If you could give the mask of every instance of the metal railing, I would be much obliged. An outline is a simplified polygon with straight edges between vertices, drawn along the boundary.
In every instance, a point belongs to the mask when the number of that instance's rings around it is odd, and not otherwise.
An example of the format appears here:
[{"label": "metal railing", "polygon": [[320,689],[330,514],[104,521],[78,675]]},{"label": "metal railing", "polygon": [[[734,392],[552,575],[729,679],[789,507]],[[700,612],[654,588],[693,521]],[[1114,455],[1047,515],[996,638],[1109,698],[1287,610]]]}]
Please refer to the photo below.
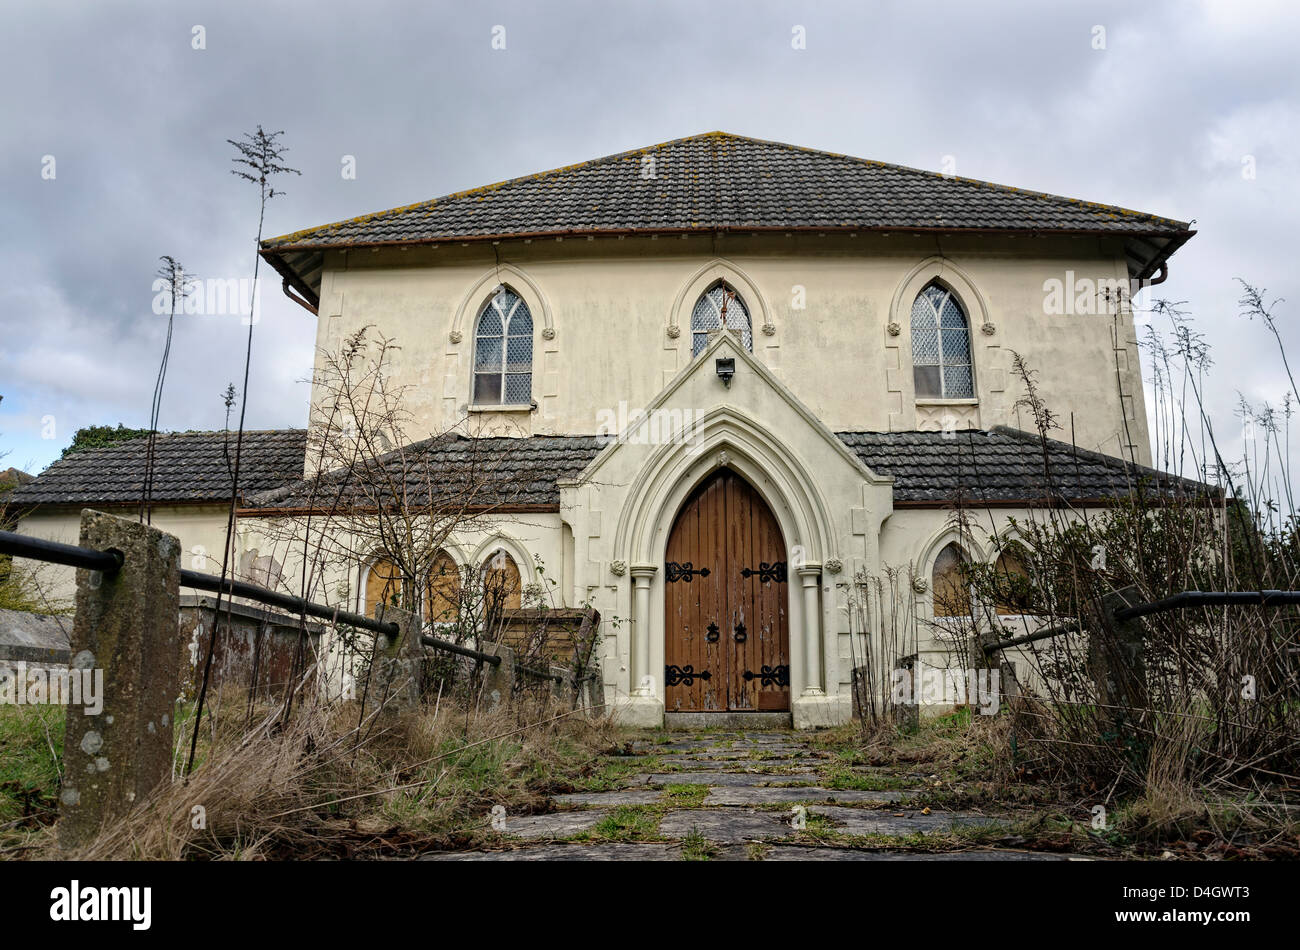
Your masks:
[{"label": "metal railing", "polygon": [[[1117,608],[1110,614],[1116,623],[1126,623],[1144,616],[1191,607],[1228,606],[1252,606],[1273,607],[1289,605],[1300,605],[1300,591],[1272,590],[1242,591],[1201,591],[1189,590],[1154,601]],[[1067,618],[1036,632],[1011,639],[989,643],[983,646],[983,652],[987,654],[1073,632],[1082,632],[1083,626],[1077,619]]]},{"label": "metal railing", "polygon": [[[378,635],[393,637],[400,633],[398,624],[320,604],[245,582],[189,570],[181,569],[180,586],[237,597],[280,608],[292,613],[343,624]],[[123,565],[123,554],[115,550],[101,551],[27,536],[7,531],[0,531],[0,553],[111,574],[115,574]],[[465,647],[428,635],[422,635],[421,642],[425,646],[478,660],[493,666],[500,666],[501,657]]]},{"label": "metal railing", "polygon": [[1114,616],[1117,621],[1123,622],[1156,613],[1187,607],[1243,605],[1248,606],[1280,606],[1290,604],[1300,604],[1300,591],[1268,590],[1234,592],[1196,591],[1184,591],[1163,599],[1116,610]]}]

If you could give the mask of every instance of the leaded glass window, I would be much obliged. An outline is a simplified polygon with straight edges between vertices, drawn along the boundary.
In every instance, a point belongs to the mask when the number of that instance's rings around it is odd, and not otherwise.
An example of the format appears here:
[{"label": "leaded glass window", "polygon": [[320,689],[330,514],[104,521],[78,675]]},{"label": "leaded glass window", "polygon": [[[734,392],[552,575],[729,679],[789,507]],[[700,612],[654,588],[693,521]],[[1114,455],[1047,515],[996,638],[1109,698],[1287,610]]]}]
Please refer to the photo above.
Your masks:
[{"label": "leaded glass window", "polygon": [[525,302],[509,288],[503,286],[488,302],[479,316],[475,337],[473,403],[477,405],[525,405],[531,402],[533,331],[531,314]]},{"label": "leaded glass window", "polygon": [[707,345],[710,332],[721,328],[724,324],[724,311],[726,327],[736,333],[747,350],[752,351],[752,334],[750,316],[746,306],[738,294],[725,283],[720,282],[704,293],[695,304],[691,319],[692,343],[692,356],[698,355]]},{"label": "leaded glass window", "polygon": [[965,313],[953,294],[938,284],[929,284],[917,297],[912,308],[911,323],[915,391],[917,398],[970,398],[974,396],[969,327]]}]

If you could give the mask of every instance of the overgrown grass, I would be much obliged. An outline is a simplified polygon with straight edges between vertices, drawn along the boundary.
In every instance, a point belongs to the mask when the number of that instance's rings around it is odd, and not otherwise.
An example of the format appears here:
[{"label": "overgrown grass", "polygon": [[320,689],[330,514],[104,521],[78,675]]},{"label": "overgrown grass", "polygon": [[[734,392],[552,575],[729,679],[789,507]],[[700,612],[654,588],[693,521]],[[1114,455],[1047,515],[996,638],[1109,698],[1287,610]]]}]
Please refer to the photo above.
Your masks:
[{"label": "overgrown grass", "polygon": [[602,819],[588,832],[575,838],[575,840],[617,842],[633,842],[658,840],[658,827],[661,813],[658,809],[632,805],[624,805],[616,808],[613,812]]},{"label": "overgrown grass", "polygon": [[[405,713],[362,713],[355,704],[299,707],[284,724],[271,708],[256,709],[251,729],[244,699],[229,695],[212,707],[211,727],[205,715],[198,765],[187,781],[173,780],[80,851],[66,856],[56,849],[52,829],[29,817],[24,856],[90,859],[291,859],[402,856],[496,841],[490,815],[497,804],[513,816],[548,810],[552,792],[611,781],[611,765],[602,758],[614,735],[607,722],[551,706],[504,705],[498,712],[476,713],[444,703],[436,715],[429,709]],[[62,709],[0,709],[0,807],[22,819],[22,801],[29,799],[52,818],[58,790],[57,759],[46,747],[46,726],[56,744],[61,735]],[[176,749],[188,751],[188,730],[177,730]],[[202,821],[194,822],[195,808],[201,808]]]},{"label": "overgrown grass", "polygon": [[61,763],[64,729],[63,707],[0,705],[0,853],[7,847],[18,847],[32,832],[49,824],[56,818],[61,775]]},{"label": "overgrown grass", "polygon": [[681,839],[680,855],[683,861],[709,861],[718,855],[718,848],[694,827],[690,832]]}]

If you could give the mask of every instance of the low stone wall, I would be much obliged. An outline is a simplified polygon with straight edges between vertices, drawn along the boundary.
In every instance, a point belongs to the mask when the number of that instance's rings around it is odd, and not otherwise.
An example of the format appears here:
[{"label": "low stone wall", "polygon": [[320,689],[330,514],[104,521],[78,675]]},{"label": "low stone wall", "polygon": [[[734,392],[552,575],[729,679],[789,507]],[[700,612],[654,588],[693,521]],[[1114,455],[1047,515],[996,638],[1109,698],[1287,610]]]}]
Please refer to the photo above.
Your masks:
[{"label": "low stone wall", "polygon": [[0,609],[0,671],[12,671],[20,661],[27,667],[67,668],[70,658],[69,647],[72,618]]}]

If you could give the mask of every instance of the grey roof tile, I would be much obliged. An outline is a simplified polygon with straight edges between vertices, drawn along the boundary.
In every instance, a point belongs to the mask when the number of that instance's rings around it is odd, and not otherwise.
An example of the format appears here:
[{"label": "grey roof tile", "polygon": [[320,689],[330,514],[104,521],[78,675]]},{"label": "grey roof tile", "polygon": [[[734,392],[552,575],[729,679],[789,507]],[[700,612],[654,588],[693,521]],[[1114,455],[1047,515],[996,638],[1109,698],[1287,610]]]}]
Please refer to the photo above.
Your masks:
[{"label": "grey roof tile", "polygon": [[[571,233],[824,228],[1048,231],[1178,235],[1189,231],[1187,223],[1116,207],[747,137],[713,131],[268,239],[262,247],[272,250]],[[643,159],[654,159],[654,178],[643,176]]]},{"label": "grey roof tile", "polygon": [[430,503],[500,508],[555,507],[559,502],[559,481],[578,476],[603,447],[605,441],[596,436],[535,436],[528,438],[496,437],[472,438],[450,432],[400,449],[374,459],[362,461],[351,476],[334,470],[312,479],[302,479],[248,498],[247,507],[273,510],[367,508],[393,504],[399,491],[409,505],[419,507]]},{"label": "grey roof tile", "polygon": [[[15,489],[7,500],[17,509],[36,504],[137,503],[141,497],[146,465],[147,439],[139,438],[96,449],[84,450],[55,462],[34,480]],[[233,459],[235,433],[202,431],[158,434],[155,445],[155,481],[152,496],[155,503],[192,503],[229,501],[232,492],[227,458]],[[240,481],[243,495],[263,491],[302,476],[307,431],[290,429],[245,432],[242,441]]]},{"label": "grey roof tile", "polygon": [[[452,433],[409,445],[373,461],[374,471],[351,479],[331,471],[311,480],[301,478],[307,441],[305,430],[277,430],[245,433],[241,502],[247,508],[272,511],[365,507],[391,502],[394,486],[401,486],[409,505],[463,501],[477,507],[552,508],[558,507],[561,481],[579,476],[606,444],[598,435],[471,438]],[[1036,437],[1011,428],[954,432],[841,432],[836,435],[872,472],[893,477],[896,503],[946,505],[958,500],[1038,503],[1045,499],[1087,501],[1126,496],[1140,481],[1159,482],[1160,491],[1204,492],[1207,487],[1048,439],[1045,447]],[[82,452],[55,463],[34,481],[13,491],[12,505],[133,503],[139,501],[147,441],[142,439]],[[156,503],[219,502],[230,499],[225,454],[227,432],[195,432],[160,435],[154,497]]]},{"label": "grey roof tile", "polygon": [[1200,483],[1174,477],[1147,467],[1131,465],[1120,459],[1000,425],[990,430],[964,430],[952,432],[840,432],[836,434],[875,474],[893,476],[895,503],[944,505],[959,501],[1040,503],[1045,500],[1078,502],[1124,497],[1141,485],[1160,491],[1199,494],[1214,490]]}]

